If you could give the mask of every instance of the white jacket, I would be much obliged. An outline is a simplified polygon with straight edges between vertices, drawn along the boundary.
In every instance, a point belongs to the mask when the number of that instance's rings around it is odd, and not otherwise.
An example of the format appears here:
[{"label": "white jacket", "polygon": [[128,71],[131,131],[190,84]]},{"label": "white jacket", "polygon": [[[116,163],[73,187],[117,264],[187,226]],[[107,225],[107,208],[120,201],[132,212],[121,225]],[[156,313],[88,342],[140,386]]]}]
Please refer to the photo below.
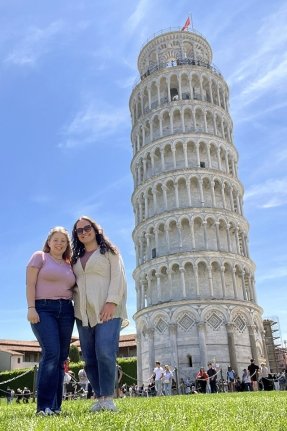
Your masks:
[{"label": "white jacket", "polygon": [[76,278],[77,287],[75,287],[73,296],[75,312],[75,317],[82,321],[82,325],[86,326],[90,325],[92,327],[101,322],[99,316],[103,306],[107,302],[111,302],[117,304],[116,311],[114,317],[120,317],[123,321],[122,326],[127,326],[128,323],[127,318],[126,304],[127,290],[127,286],[123,262],[120,254],[113,255],[110,251],[103,254],[100,253],[100,249],[97,249],[90,257],[86,263],[85,270],[83,269],[80,258],[77,261],[73,268]]}]

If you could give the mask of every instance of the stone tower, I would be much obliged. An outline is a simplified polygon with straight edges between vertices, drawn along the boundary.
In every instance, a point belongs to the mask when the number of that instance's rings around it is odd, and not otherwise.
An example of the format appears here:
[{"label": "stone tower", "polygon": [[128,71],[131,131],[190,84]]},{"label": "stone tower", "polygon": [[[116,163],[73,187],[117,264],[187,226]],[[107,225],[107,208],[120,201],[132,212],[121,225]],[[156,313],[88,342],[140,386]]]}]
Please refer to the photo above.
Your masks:
[{"label": "stone tower", "polygon": [[193,376],[200,366],[206,367],[209,360],[226,370],[229,364],[239,372],[248,365],[252,356],[257,363],[267,359],[261,308],[257,305],[254,276],[255,266],[249,257],[248,244],[248,223],[244,216],[242,207],[243,187],[238,178],[238,154],[232,138],[233,123],[229,113],[229,89],[222,75],[212,64],[212,50],[206,39],[194,30],[186,31],[172,30],[157,35],[143,46],[138,57],[140,80],[133,90],[130,99],[130,109],[132,120],[131,136],[133,151],[131,169],[134,181],[132,200],[135,217],[135,227],[133,236],[136,252],[136,268],[134,272],[137,300],[137,311],[134,316],[137,330],[138,356],[138,382],[147,382],[156,360],[177,367],[180,377]]}]

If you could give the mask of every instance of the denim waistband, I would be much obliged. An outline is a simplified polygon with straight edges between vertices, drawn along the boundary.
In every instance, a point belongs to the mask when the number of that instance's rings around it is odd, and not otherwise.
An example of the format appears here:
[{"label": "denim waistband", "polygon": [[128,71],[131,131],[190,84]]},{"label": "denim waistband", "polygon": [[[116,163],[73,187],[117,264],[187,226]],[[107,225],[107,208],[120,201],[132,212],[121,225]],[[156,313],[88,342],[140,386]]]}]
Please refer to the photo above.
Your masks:
[{"label": "denim waistband", "polygon": [[54,303],[56,302],[63,303],[61,302],[66,303],[72,302],[72,299],[68,299],[61,298],[57,299],[36,299],[35,302],[36,304],[45,303]]}]

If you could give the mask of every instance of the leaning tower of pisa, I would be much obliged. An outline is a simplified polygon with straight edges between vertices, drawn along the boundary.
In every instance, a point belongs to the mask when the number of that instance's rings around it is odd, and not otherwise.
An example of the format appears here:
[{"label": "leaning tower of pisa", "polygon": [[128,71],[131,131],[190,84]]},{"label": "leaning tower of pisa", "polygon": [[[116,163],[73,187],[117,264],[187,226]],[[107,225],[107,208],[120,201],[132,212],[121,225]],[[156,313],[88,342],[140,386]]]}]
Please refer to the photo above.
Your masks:
[{"label": "leaning tower of pisa", "polygon": [[154,366],[155,359],[178,368],[179,377],[193,376],[200,366],[206,366],[210,360],[225,371],[229,364],[239,372],[249,364],[252,357],[258,362],[267,360],[261,308],[257,305],[254,276],[255,266],[249,256],[248,243],[248,223],[243,214],[243,187],[238,177],[238,153],[233,141],[233,125],[229,110],[229,92],[227,84],[218,69],[212,65],[212,50],[206,39],[196,31],[183,31],[172,29],[156,35],[142,47],[138,59],[139,81],[133,90],[130,99],[130,109],[132,120],[131,136],[133,151],[131,167],[134,183],[132,201],[135,217],[133,236],[136,252],[136,268],[134,272],[137,300],[137,310],[134,316],[137,330],[138,366],[138,382],[146,382]]}]

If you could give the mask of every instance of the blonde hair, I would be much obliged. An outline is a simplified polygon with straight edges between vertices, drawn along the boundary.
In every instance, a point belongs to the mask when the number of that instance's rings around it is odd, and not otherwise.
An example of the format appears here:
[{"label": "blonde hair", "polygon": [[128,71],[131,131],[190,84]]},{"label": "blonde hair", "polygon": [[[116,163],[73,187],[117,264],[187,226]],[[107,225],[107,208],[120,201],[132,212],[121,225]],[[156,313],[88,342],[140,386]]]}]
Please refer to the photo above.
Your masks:
[{"label": "blonde hair", "polygon": [[60,233],[64,234],[67,240],[67,245],[66,249],[63,254],[62,257],[66,262],[70,263],[71,259],[72,252],[71,247],[71,242],[70,237],[68,232],[64,227],[60,226],[56,226],[50,230],[47,238],[45,242],[43,247],[43,251],[46,253],[50,253],[50,248],[49,244],[48,244],[52,237],[55,233]]}]

